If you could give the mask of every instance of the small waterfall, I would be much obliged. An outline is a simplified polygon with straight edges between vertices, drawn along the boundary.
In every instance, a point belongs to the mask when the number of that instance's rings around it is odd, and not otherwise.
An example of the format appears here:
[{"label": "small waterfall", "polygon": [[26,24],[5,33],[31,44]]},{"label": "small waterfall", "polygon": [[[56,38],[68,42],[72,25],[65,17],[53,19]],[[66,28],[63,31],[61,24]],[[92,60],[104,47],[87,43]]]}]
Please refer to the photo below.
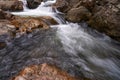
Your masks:
[{"label": "small waterfall", "polygon": [[[81,24],[76,23],[72,23],[65,21],[64,20],[60,15],[59,17],[59,13],[57,10],[53,10],[49,5],[50,5],[56,2],[56,0],[47,0],[46,2],[42,2],[37,9],[28,9],[26,6],[26,0],[22,0],[24,4],[24,11],[20,12],[10,12],[15,15],[26,16],[38,17],[41,16],[50,16],[54,18],[59,24],[60,25],[56,25],[52,26],[51,24],[51,29],[47,31],[45,31],[33,32],[31,37],[26,36],[26,35],[14,40],[11,44],[11,45],[6,48],[2,50],[0,50],[0,55],[2,58],[0,57],[0,66],[1,64],[0,68],[0,80],[1,80],[1,75],[3,80],[5,80],[7,75],[8,76],[12,76],[14,74],[19,73],[17,72],[26,66],[33,64],[40,64],[46,62],[53,64],[55,64],[68,72],[72,75],[77,76],[84,76],[93,80],[120,80],[120,43],[118,43],[109,38],[109,37],[94,30],[89,28],[88,27],[85,23],[79,23]],[[9,73],[3,73],[7,71]]]},{"label": "small waterfall", "polygon": [[27,5],[27,1],[25,0],[19,0],[23,2],[23,11],[27,11],[28,9],[26,5]]},{"label": "small waterfall", "polygon": [[[86,77],[90,77],[94,79],[101,80],[118,80],[120,79],[119,74],[120,76],[120,66],[119,68],[120,60],[116,57],[120,57],[120,48],[114,45],[112,44],[114,43],[108,43],[109,41],[107,40],[106,42],[103,38],[105,37],[97,38],[91,35],[86,32],[86,27],[84,28],[77,24],[73,23],[69,23],[65,25],[58,25],[57,35],[61,40],[62,45],[63,43],[63,47],[67,54],[68,53],[70,57],[71,55],[71,60],[82,69],[81,71]],[[100,35],[99,33],[98,37]],[[93,33],[94,35],[94,30]]]},{"label": "small waterfall", "polygon": [[57,22],[61,24],[62,23],[65,21],[59,19],[61,18],[57,15],[58,14],[54,12],[57,12],[57,10],[52,8],[53,7],[47,6],[50,5],[56,2],[56,0],[50,0],[49,2],[49,0],[45,2],[41,2],[41,4],[35,9],[28,9],[26,6],[27,3],[26,0],[22,0],[22,1],[24,4],[24,11],[20,12],[11,12],[12,14],[20,16],[30,16],[34,17],[45,16],[50,16],[54,18]]}]

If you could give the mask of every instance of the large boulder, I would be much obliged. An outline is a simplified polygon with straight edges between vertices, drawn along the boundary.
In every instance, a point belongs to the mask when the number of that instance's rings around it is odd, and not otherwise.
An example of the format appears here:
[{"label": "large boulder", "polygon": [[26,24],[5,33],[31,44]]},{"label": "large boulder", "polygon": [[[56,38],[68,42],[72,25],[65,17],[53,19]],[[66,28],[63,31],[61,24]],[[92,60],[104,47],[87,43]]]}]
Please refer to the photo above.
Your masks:
[{"label": "large boulder", "polygon": [[77,80],[77,79],[69,75],[67,72],[63,71],[55,66],[51,65],[49,65],[45,63],[46,64],[39,65],[35,65],[27,67],[20,72],[17,76],[12,79],[13,80]]},{"label": "large boulder", "polygon": [[67,21],[68,20],[72,22],[78,22],[78,23],[82,21],[83,20],[87,22],[89,26],[101,32],[106,34],[112,38],[118,41],[120,41],[120,21],[119,23],[120,19],[120,0],[57,0],[57,1],[53,6],[53,8],[56,8],[61,12],[65,13],[65,17]]},{"label": "large boulder", "polygon": [[120,41],[120,21],[119,23],[120,19],[120,1],[116,0],[109,0],[111,1],[107,0],[103,0],[98,2],[97,2],[92,12],[93,15],[88,22],[89,25],[93,28],[98,30],[99,31],[108,35],[112,38],[118,41]]},{"label": "large boulder", "polygon": [[27,7],[31,9],[35,9],[36,8],[40,5],[43,0],[27,0]]},{"label": "large boulder", "polygon": [[64,13],[66,13],[76,5],[78,4],[80,0],[57,0],[55,4],[53,4],[53,8],[56,8],[60,11]]},{"label": "large boulder", "polygon": [[77,8],[71,8],[73,9],[69,10],[66,16],[66,18],[68,21],[75,22],[79,22],[83,20],[87,21],[89,18],[90,20],[91,14],[89,11],[89,10],[82,6],[81,6]]},{"label": "large boulder", "polygon": [[54,19],[48,16],[36,17],[38,18],[34,17],[21,17],[15,16],[13,20],[11,20],[11,23],[13,26],[14,24],[17,30],[17,32],[22,33],[32,32],[34,29],[39,29],[37,28],[44,29],[49,29],[50,27],[50,25],[54,25],[58,24]]},{"label": "large boulder", "polygon": [[22,11],[23,9],[23,5],[22,1],[16,0],[0,0],[0,9],[7,11]]}]

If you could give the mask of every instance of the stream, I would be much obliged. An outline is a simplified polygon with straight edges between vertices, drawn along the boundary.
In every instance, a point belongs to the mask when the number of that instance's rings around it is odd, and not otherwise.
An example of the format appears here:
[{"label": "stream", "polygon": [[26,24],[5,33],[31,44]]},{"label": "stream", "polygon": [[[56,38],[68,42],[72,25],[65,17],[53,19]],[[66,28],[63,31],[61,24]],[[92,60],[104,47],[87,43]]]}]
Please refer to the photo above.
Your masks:
[{"label": "stream", "polygon": [[54,18],[59,24],[60,25],[51,25],[49,30],[37,30],[28,35],[24,35],[20,37],[16,38],[9,43],[6,48],[0,50],[0,80],[9,80],[12,76],[16,75],[19,71],[27,66],[37,64],[47,63],[56,65],[70,74],[74,76],[80,77],[85,76],[83,77],[89,78],[93,80],[120,80],[120,43],[116,41],[113,40],[104,34],[98,32],[88,27],[86,23],[83,22],[79,23],[73,23],[65,21],[63,17],[62,18],[63,13],[60,12],[55,9],[53,9],[47,5],[54,4],[56,0],[47,0],[46,2],[42,2],[37,9],[28,9],[26,6],[26,2],[27,1],[23,0],[24,4],[24,11],[22,12],[11,12],[12,14],[22,16],[33,16],[37,17],[42,16],[50,16]]}]

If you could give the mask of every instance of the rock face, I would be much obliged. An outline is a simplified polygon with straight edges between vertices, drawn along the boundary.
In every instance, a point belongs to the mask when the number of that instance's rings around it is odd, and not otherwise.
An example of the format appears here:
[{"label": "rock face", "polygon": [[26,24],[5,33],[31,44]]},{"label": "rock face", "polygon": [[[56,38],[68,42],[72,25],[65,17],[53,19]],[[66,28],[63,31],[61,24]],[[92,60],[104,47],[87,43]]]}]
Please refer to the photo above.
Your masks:
[{"label": "rock face", "polygon": [[116,40],[120,41],[120,21],[119,23],[120,19],[120,1],[118,0],[57,0],[57,1],[53,6],[53,7],[58,9],[60,11],[64,13],[65,13],[65,17],[68,21],[75,22],[81,22],[82,20],[86,21],[89,25],[90,27],[94,28],[99,31],[106,34],[112,38]]},{"label": "rock face", "polygon": [[0,9],[7,11],[9,10],[10,11],[22,11],[23,9],[23,5],[22,1],[14,0],[0,0]]},{"label": "rock face", "polygon": [[28,8],[33,9],[37,8],[41,3],[43,0],[27,0],[27,4]]},{"label": "rock face", "polygon": [[78,80],[76,79],[65,72],[54,66],[46,64],[41,64],[43,65],[35,65],[28,67],[27,67],[20,72],[19,75],[12,79],[13,80]]}]

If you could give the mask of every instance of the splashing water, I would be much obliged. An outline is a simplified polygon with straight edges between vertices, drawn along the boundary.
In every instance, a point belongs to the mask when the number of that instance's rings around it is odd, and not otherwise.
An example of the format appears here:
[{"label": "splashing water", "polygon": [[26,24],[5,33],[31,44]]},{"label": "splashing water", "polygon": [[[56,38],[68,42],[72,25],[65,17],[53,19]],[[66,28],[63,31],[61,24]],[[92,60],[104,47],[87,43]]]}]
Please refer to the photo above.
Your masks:
[{"label": "splashing water", "polygon": [[30,16],[37,16],[35,17],[42,16],[50,16],[52,17],[60,23],[59,25],[51,26],[51,29],[46,31],[33,32],[31,37],[30,37],[26,35],[14,40],[11,44],[7,46],[7,48],[0,50],[0,80],[5,80],[9,79],[6,77],[10,77],[26,66],[33,64],[39,64],[47,62],[47,63],[54,64],[65,70],[71,74],[71,75],[78,76],[84,76],[93,80],[120,80],[120,43],[118,43],[114,41],[107,36],[103,34],[101,34],[87,27],[88,26],[84,23],[79,23],[81,24],[76,23],[72,23],[66,22],[66,24],[63,24],[63,19],[56,12],[58,11],[53,11],[53,9],[47,5],[54,4],[56,0],[43,2],[39,6],[39,7],[35,9],[31,9],[31,10],[26,7],[26,2],[27,1],[23,0],[24,4],[24,11],[22,12],[13,12],[11,13],[15,15]]},{"label": "splashing water", "polygon": [[81,67],[82,70],[81,70],[84,75],[90,77],[94,77],[94,79],[101,80],[118,80],[120,79],[119,74],[120,76],[120,66],[119,68],[120,60],[116,57],[120,57],[120,48],[116,46],[111,43],[107,43],[110,42],[107,40],[106,42],[103,38],[105,37],[97,38],[87,33],[85,29],[79,25],[77,24],[69,23],[65,25],[59,25],[58,28],[57,34],[61,40],[61,42],[63,45],[64,50],[68,53],[69,53],[69,56],[71,56],[71,60],[77,65]]}]

